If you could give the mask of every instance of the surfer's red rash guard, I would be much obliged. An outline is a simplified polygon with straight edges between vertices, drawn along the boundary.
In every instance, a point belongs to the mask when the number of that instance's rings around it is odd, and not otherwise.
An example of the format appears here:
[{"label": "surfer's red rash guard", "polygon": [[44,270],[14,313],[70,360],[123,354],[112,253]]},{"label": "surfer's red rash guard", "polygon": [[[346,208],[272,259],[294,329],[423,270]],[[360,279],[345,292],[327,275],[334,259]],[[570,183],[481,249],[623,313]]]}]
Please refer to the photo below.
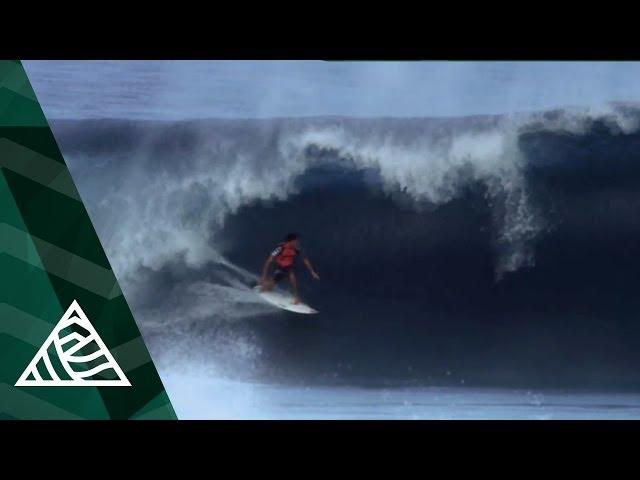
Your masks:
[{"label": "surfer's red rash guard", "polygon": [[276,261],[279,266],[283,268],[290,268],[294,263],[298,255],[302,255],[303,253],[301,248],[297,248],[294,246],[285,242],[280,244],[272,251],[271,255]]}]

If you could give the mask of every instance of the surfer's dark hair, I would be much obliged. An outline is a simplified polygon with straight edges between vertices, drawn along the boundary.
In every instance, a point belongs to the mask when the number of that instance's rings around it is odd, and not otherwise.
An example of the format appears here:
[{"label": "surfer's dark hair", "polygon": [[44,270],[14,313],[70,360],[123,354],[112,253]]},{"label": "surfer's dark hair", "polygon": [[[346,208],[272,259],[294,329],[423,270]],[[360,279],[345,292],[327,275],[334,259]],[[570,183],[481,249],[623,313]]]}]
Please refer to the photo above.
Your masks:
[{"label": "surfer's dark hair", "polygon": [[284,241],[288,242],[291,241],[295,240],[299,238],[299,235],[296,233],[290,233],[285,236]]}]

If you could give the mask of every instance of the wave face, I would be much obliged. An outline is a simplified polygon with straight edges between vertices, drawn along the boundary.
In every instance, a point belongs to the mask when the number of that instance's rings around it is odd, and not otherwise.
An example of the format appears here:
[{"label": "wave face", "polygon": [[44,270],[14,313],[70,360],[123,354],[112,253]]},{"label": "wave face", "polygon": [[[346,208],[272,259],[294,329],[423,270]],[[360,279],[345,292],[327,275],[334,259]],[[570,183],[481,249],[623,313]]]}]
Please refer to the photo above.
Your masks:
[{"label": "wave face", "polygon": [[[330,118],[159,122],[110,120],[54,121],[52,127],[105,248],[158,364],[193,361],[210,365],[217,375],[266,381],[317,383],[435,383],[552,386],[640,386],[636,365],[640,361],[637,282],[640,277],[640,110],[630,105],[613,105],[598,110],[568,109],[520,115],[453,118]],[[270,250],[288,230],[302,232],[304,245],[323,279],[315,284],[301,271],[303,295],[321,314],[311,320],[271,309],[258,301],[249,289]]]}]

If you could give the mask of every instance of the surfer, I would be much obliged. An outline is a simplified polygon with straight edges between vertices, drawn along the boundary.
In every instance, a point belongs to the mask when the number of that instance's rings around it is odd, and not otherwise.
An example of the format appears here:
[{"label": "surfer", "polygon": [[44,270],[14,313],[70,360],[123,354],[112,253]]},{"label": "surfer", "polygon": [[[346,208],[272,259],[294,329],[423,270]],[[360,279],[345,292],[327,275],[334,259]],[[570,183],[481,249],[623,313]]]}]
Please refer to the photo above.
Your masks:
[{"label": "surfer", "polygon": [[[301,257],[305,265],[314,279],[319,280],[319,276],[314,269],[311,263],[304,253],[300,245],[299,239],[299,235],[290,232],[284,239],[272,252],[267,259],[263,268],[260,284],[261,286],[260,291],[268,291],[273,289],[277,283],[286,278],[288,278],[293,290],[294,299],[293,303],[297,305],[300,301],[296,276],[294,270],[297,258]],[[276,267],[271,278],[268,278],[269,268],[275,260]]]}]

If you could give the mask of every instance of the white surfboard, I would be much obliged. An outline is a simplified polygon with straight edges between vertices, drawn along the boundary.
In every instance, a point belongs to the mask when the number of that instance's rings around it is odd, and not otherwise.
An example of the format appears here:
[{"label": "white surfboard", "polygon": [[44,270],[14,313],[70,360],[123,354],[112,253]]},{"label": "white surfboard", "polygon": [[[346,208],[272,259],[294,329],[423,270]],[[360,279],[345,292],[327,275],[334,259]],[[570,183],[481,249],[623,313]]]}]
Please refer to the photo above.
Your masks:
[{"label": "white surfboard", "polygon": [[316,314],[318,311],[303,303],[293,304],[293,295],[288,295],[276,290],[261,292],[259,286],[252,288],[259,296],[267,302],[282,309],[301,314]]}]

